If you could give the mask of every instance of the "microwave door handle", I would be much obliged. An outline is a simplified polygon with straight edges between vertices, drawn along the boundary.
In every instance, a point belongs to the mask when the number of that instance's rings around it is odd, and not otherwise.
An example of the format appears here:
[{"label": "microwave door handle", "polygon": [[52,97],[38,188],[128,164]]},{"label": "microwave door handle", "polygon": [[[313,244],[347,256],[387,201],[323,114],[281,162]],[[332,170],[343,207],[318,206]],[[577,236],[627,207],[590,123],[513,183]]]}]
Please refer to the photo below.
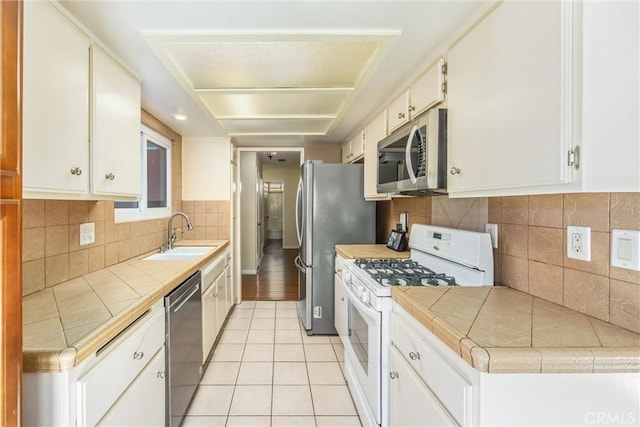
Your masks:
[{"label": "microwave door handle", "polygon": [[411,159],[411,150],[413,143],[414,137],[416,132],[418,132],[418,126],[414,125],[408,137],[406,145],[405,158],[405,163],[408,174],[412,184],[416,184],[417,180],[415,175],[413,171],[413,167]]}]

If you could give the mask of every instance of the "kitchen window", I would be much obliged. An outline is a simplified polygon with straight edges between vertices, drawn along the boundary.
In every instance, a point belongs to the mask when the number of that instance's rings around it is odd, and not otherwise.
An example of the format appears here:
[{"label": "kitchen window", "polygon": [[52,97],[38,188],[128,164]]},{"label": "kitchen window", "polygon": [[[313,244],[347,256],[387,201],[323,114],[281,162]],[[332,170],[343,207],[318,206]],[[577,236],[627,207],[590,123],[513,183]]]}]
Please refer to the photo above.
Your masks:
[{"label": "kitchen window", "polygon": [[143,125],[141,133],[141,193],[139,201],[115,201],[115,222],[126,222],[162,218],[169,217],[171,213],[171,140]]}]

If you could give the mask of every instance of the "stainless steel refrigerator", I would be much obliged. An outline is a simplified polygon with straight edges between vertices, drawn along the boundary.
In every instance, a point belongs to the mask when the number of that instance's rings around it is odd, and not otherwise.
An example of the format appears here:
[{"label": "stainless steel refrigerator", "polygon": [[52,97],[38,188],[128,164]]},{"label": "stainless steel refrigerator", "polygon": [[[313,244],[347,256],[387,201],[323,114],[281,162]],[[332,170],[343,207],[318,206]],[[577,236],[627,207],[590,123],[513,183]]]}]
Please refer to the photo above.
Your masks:
[{"label": "stainless steel refrigerator", "polygon": [[333,164],[311,161],[306,161],[301,168],[301,175],[296,204],[296,223],[300,245],[299,254],[295,261],[298,272],[298,313],[308,334],[336,334],[334,323],[334,261],[336,244],[362,244],[375,242],[375,202],[364,201],[363,188],[363,176],[364,172],[362,164]]}]

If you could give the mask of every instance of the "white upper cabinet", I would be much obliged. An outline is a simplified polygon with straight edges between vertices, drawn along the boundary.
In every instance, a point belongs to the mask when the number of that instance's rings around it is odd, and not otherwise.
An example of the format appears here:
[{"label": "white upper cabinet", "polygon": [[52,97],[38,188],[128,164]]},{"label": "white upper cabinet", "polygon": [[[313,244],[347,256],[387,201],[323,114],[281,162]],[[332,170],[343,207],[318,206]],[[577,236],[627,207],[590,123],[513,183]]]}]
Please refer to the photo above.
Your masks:
[{"label": "white upper cabinet", "polygon": [[97,47],[90,36],[51,3],[44,1],[29,1],[24,6],[23,140],[24,198],[107,199],[136,199],[140,191],[140,86],[138,81],[108,55]]},{"label": "white upper cabinet", "polygon": [[342,163],[352,163],[356,162],[362,158],[364,153],[364,141],[362,131],[360,131],[351,139],[347,141],[342,144]]},{"label": "white upper cabinet", "polygon": [[397,129],[409,121],[409,106],[410,94],[409,90],[406,90],[389,104],[388,109],[388,127],[390,133]]},{"label": "white upper cabinet", "polygon": [[102,50],[94,45],[92,52],[93,97],[92,102],[92,189],[95,194],[136,196],[140,194],[140,120],[140,85],[137,80]]},{"label": "white upper cabinet", "polygon": [[26,191],[61,192],[79,195],[88,193],[89,159],[89,61],[90,39],[48,3],[30,1],[24,3],[23,101],[23,184]]},{"label": "white upper cabinet", "polygon": [[364,195],[366,200],[386,200],[390,199],[390,195],[386,193],[377,193],[378,170],[378,142],[387,137],[387,111],[385,110],[371,120],[365,127],[363,132],[364,146]]},{"label": "white upper cabinet", "polygon": [[410,115],[409,119],[413,119],[427,110],[444,101],[446,90],[446,63],[444,58],[440,58],[437,62],[430,67],[422,74],[418,78],[411,86],[409,92],[410,97],[408,110]]},{"label": "white upper cabinet", "polygon": [[499,5],[452,48],[448,55],[448,190],[450,194],[518,188],[527,188],[564,184],[571,181],[572,175],[568,156],[573,143],[572,120],[572,43],[573,11],[571,2],[507,2]]}]

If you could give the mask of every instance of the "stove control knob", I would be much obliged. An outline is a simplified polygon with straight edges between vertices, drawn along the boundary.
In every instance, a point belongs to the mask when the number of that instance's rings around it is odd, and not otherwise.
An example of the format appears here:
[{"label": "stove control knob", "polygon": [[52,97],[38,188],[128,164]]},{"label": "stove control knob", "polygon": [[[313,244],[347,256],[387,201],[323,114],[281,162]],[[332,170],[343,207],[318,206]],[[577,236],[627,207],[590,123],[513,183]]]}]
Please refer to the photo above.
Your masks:
[{"label": "stove control knob", "polygon": [[370,299],[369,293],[368,293],[363,290],[363,291],[360,298],[363,303],[369,303]]}]

